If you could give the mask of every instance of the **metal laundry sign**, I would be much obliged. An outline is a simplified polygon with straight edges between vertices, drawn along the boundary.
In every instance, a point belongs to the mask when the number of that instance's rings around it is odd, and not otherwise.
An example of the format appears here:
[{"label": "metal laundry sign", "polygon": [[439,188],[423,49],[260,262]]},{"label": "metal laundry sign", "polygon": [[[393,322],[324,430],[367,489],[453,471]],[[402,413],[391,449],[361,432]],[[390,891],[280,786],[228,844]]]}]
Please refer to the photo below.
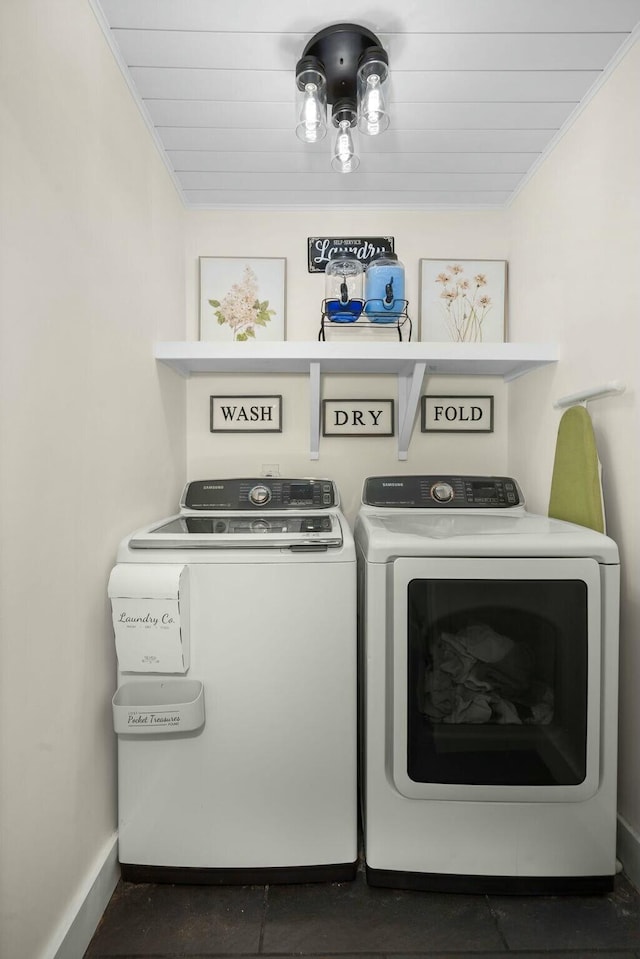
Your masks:
[{"label": "metal laundry sign", "polygon": [[374,256],[384,253],[394,252],[394,237],[341,238],[315,237],[308,237],[308,272],[313,273],[324,272],[329,261],[339,256],[347,255],[356,259],[366,266]]}]

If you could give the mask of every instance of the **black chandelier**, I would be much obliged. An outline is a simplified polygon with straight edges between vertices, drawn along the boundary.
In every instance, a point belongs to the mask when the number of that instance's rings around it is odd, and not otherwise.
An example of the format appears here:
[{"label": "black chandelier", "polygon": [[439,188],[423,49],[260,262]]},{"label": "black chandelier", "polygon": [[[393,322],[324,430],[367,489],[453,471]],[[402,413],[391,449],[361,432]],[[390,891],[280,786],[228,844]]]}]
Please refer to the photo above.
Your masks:
[{"label": "black chandelier", "polygon": [[337,172],[349,173],[359,166],[352,133],[355,128],[366,135],[375,136],[385,131],[389,124],[387,100],[388,76],[388,56],[375,34],[361,26],[345,23],[328,26],[319,32],[308,42],[296,67],[296,83],[299,101],[299,110],[296,134],[303,142],[314,143],[322,139],[327,133],[327,104],[331,105],[331,121],[337,132],[332,157],[332,166]]}]

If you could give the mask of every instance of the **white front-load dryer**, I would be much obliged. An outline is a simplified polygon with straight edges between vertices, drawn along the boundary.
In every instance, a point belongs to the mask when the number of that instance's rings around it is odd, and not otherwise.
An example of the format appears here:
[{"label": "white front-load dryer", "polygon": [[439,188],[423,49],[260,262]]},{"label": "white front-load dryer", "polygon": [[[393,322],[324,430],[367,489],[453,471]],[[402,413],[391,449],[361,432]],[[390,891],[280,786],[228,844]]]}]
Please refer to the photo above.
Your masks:
[{"label": "white front-load dryer", "polygon": [[355,527],[360,596],[362,806],[367,879],[373,885],[458,891],[520,893],[598,892],[611,889],[615,873],[619,569],[618,550],[613,540],[592,530],[526,512],[518,483],[507,477],[421,475],[368,477]]},{"label": "white front-load dryer", "polygon": [[353,537],[341,511],[336,487],[330,480],[262,478],[204,480],[187,484],[178,514],[135,532],[121,543],[109,586],[118,656],[118,686],[113,705],[118,748],[119,855],[123,877],[131,881],[270,883],[354,879],[357,859],[357,729],[356,567]]}]

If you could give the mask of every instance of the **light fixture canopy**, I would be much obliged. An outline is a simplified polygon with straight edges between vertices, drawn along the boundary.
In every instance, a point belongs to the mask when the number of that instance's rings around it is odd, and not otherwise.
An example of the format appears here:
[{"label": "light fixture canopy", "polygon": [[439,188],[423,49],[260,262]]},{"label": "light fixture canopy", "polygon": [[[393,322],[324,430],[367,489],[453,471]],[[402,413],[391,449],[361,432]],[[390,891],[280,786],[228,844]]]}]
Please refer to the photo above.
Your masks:
[{"label": "light fixture canopy", "polygon": [[341,172],[351,172],[360,164],[354,148],[352,132],[356,126],[365,135],[377,135],[387,129],[389,122],[387,87],[389,74],[387,54],[376,35],[366,28],[355,24],[342,23],[329,26],[318,32],[306,45],[296,68],[296,84],[299,96],[297,135],[303,142],[314,143],[326,135],[327,103],[332,105],[332,123],[338,130],[332,161],[333,167]]}]

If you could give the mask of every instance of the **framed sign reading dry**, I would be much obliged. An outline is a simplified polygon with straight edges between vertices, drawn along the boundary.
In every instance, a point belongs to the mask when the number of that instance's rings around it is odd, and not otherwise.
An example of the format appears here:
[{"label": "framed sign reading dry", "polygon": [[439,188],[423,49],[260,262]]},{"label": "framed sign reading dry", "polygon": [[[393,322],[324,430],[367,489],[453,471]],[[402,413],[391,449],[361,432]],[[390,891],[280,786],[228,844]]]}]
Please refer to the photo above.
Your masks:
[{"label": "framed sign reading dry", "polygon": [[322,402],[323,436],[394,436],[394,401],[390,399],[375,400],[361,399],[329,399]]}]

